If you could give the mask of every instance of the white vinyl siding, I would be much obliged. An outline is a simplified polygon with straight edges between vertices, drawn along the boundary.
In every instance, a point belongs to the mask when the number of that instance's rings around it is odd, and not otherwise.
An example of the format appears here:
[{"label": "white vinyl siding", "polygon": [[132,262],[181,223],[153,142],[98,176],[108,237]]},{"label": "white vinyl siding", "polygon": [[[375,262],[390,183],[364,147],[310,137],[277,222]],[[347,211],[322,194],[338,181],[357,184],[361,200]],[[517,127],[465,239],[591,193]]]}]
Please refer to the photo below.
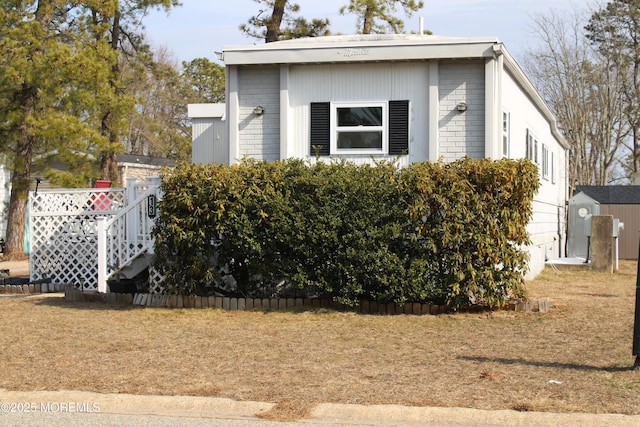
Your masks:
[{"label": "white vinyl siding", "polygon": [[[409,141],[408,156],[402,156],[398,163],[406,165],[412,162],[428,160],[428,62],[416,63],[299,65],[289,66],[289,138],[296,143],[291,145],[286,157],[305,157],[315,159],[314,155],[309,152],[311,104],[325,102],[334,104],[345,103],[378,103],[382,101],[403,100],[409,101]],[[371,154],[347,154],[340,156],[356,163],[371,162]],[[380,153],[376,158],[396,158],[392,155]],[[419,112],[418,118],[413,112]]]}]

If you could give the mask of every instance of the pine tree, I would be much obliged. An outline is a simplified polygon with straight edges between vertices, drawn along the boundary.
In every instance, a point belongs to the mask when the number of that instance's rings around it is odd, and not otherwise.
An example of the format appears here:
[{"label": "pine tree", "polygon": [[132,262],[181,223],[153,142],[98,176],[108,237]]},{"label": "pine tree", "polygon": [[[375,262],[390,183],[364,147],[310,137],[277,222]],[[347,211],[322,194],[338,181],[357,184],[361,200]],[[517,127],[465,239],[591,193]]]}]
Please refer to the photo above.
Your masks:
[{"label": "pine tree", "polygon": [[[339,12],[342,14],[349,13],[357,15],[358,19],[358,32],[362,34],[371,34],[375,33],[380,34],[387,33],[389,29],[393,33],[398,34],[404,32],[404,21],[393,15],[397,10],[398,6],[401,6],[407,16],[411,17],[413,13],[421,9],[424,5],[423,1],[409,0],[350,0],[350,4],[342,7]],[[377,22],[378,19],[383,22]]]},{"label": "pine tree", "polygon": [[[63,158],[74,152],[86,152],[87,144],[98,146],[104,142],[92,125],[89,118],[92,105],[86,101],[92,99],[90,91],[94,83],[89,84],[104,75],[101,62],[92,61],[95,46],[91,46],[74,25],[73,6],[65,2],[53,0],[22,2],[1,0],[3,12],[0,16],[0,49],[3,65],[0,70],[0,146],[4,155],[5,165],[12,173],[5,258],[14,259],[22,257],[27,194],[32,183],[31,173],[34,162],[54,153]],[[78,106],[83,102],[87,103],[82,109]]]},{"label": "pine tree", "polygon": [[177,0],[143,0],[131,1],[89,0],[81,2],[62,0],[0,0],[0,56],[3,65],[0,69],[0,147],[5,165],[12,173],[5,256],[8,260],[22,257],[27,195],[32,182],[33,165],[46,167],[46,160],[52,157],[68,166],[70,171],[51,176],[52,180],[70,185],[86,184],[88,179],[100,176],[93,158],[102,160],[102,176],[112,180],[115,174],[115,153],[122,151],[122,135],[126,125],[126,114],[134,105],[134,98],[128,93],[120,77],[120,61],[135,59],[134,53],[145,52],[146,48],[138,23],[149,7],[168,8],[177,4]]},{"label": "pine tree", "polygon": [[[330,23],[328,19],[314,19],[308,22],[305,18],[299,17],[293,17],[292,15],[300,11],[299,5],[292,3],[287,0],[253,0],[265,7],[265,9],[261,9],[257,15],[250,18],[247,24],[241,24],[240,29],[247,35],[259,39],[264,39],[266,43],[296,38],[324,36],[330,34],[329,27]],[[267,10],[271,10],[270,15]]]}]

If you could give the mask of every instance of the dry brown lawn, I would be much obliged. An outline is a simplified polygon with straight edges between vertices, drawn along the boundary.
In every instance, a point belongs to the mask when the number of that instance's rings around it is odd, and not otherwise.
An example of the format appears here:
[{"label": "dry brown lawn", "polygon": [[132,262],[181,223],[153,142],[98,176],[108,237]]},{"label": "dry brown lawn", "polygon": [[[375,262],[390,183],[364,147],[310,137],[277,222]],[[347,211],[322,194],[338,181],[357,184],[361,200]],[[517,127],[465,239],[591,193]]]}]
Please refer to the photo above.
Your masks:
[{"label": "dry brown lawn", "polygon": [[279,403],[271,416],[282,418],[301,416],[317,402],[442,406],[539,411],[640,414],[640,370],[633,370],[632,342],[636,277],[636,262],[623,262],[617,274],[547,271],[528,285],[531,298],[551,298],[553,306],[549,313],[494,312],[428,316],[381,316],[323,310],[288,312],[229,312],[213,309],[174,309],[108,306],[100,303],[71,303],[59,295],[17,297],[0,296],[0,388],[15,390],[81,390],[108,393],[211,396]]}]

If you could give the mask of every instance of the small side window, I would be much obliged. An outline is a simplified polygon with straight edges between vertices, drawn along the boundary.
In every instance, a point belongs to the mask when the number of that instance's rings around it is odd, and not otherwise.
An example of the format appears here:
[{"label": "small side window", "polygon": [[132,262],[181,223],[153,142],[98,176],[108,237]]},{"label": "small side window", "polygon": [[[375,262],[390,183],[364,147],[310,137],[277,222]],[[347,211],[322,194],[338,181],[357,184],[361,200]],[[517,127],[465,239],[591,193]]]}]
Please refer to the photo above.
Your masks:
[{"label": "small side window", "polygon": [[504,157],[509,157],[510,141],[510,113],[506,112],[503,112],[503,122],[502,126],[503,136],[502,153]]}]

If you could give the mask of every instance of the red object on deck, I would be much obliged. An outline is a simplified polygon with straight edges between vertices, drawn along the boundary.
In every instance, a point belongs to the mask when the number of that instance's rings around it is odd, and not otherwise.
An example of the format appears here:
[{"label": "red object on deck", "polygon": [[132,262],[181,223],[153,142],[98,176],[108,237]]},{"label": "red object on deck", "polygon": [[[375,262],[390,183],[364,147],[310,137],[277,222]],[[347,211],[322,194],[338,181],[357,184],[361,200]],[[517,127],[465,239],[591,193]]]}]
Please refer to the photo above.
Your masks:
[{"label": "red object on deck", "polygon": [[111,181],[107,180],[96,180],[94,184],[94,188],[109,188],[111,184]]},{"label": "red object on deck", "polygon": [[[101,193],[92,196],[92,210],[103,211],[112,210],[112,204],[109,195],[106,193]],[[109,188],[112,181],[106,180],[96,180],[94,184],[94,188],[98,189]]]}]

